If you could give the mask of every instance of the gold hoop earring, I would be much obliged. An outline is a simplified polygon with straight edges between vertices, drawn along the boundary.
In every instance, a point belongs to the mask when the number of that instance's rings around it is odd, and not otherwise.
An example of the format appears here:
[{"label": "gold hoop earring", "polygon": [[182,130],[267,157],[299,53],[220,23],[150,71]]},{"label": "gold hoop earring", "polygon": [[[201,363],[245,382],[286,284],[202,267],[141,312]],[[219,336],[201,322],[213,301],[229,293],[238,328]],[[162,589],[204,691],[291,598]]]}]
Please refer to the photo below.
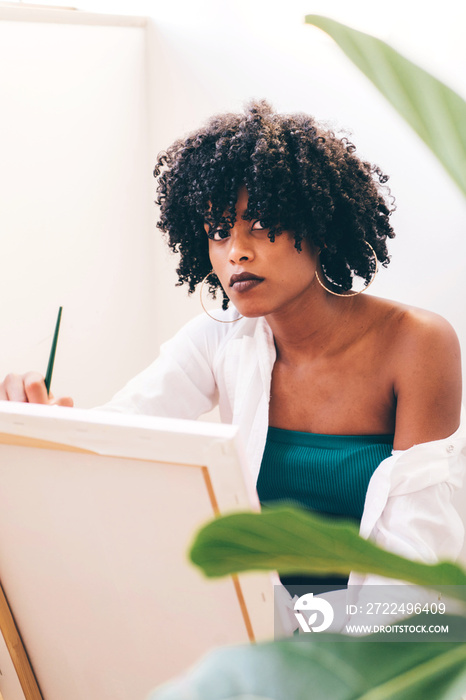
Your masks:
[{"label": "gold hoop earring", "polygon": [[203,288],[207,278],[215,271],[211,270],[204,278],[201,283],[200,290],[200,302],[204,312],[211,318],[216,321],[222,323],[232,323],[238,321],[244,317],[241,315],[237,318],[230,320],[222,320],[217,318],[211,314],[209,312],[206,308],[203,301],[202,296]]},{"label": "gold hoop earring", "polygon": [[[364,288],[358,291],[351,292],[345,293],[338,293],[331,290],[327,287],[324,284],[320,279],[316,268],[315,276],[319,284],[324,290],[333,295],[341,297],[350,297],[358,295],[363,292],[367,290],[374,281],[378,271],[378,262],[376,253],[372,246],[366,241],[364,241],[371,251],[375,261],[375,268],[374,273],[370,281],[366,284]],[[319,253],[320,256],[320,250]]]}]

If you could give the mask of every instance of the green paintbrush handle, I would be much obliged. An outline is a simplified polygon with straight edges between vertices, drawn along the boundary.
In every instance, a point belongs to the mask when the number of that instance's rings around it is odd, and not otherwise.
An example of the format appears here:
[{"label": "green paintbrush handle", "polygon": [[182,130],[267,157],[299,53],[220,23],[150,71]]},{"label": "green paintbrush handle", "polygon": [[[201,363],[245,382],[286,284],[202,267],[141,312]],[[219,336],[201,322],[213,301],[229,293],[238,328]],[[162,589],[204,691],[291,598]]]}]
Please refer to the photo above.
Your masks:
[{"label": "green paintbrush handle", "polygon": [[63,307],[60,306],[59,308],[51,350],[50,354],[46,373],[45,378],[45,384],[47,391],[49,395],[52,376],[55,357],[56,350],[61,317]]}]

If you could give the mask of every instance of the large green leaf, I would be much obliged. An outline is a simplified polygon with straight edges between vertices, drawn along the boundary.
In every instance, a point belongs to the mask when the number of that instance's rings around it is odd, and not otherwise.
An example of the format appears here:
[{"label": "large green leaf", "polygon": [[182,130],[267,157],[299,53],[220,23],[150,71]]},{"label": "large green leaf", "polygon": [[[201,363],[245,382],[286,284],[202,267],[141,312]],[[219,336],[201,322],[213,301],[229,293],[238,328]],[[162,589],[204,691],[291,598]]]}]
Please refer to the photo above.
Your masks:
[{"label": "large green leaf", "polygon": [[447,86],[424,70],[401,55],[386,43],[374,37],[348,27],[331,19],[317,15],[309,15],[304,19],[307,23],[315,25],[329,34],[346,54],[365,74],[406,120],[430,148],[463,192],[466,195],[466,101]]},{"label": "large green leaf", "polygon": [[441,590],[443,586],[455,586],[449,592],[451,596],[465,599],[466,583],[466,572],[453,563],[445,562],[433,565],[412,561],[377,547],[374,543],[360,537],[354,523],[333,520],[292,506],[267,509],[259,513],[248,512],[230,514],[211,521],[198,532],[190,552],[191,559],[208,577],[215,577],[252,570],[277,570],[282,574],[301,573],[324,574],[348,574],[352,571],[375,574]]},{"label": "large green leaf", "polygon": [[[458,700],[466,687],[466,644],[434,642],[415,643],[385,642],[377,635],[344,643],[338,635],[315,634],[308,637],[258,645],[233,647],[214,651],[182,678],[162,687],[151,696],[150,700],[385,700]],[[443,622],[454,625],[454,618],[446,617]]]}]

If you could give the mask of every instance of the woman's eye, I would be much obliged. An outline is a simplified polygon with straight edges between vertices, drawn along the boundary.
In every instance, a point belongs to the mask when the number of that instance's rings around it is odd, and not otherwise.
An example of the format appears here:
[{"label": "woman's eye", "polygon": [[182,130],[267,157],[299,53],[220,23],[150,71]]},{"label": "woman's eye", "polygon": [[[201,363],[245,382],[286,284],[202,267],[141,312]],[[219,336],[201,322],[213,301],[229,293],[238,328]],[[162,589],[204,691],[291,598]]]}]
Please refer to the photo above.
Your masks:
[{"label": "woman's eye", "polygon": [[260,220],[255,220],[252,225],[251,230],[261,230],[265,229],[265,226],[263,226]]},{"label": "woman's eye", "polygon": [[207,233],[209,239],[216,241],[224,240],[226,238],[230,235],[228,230],[221,229],[217,229]]}]

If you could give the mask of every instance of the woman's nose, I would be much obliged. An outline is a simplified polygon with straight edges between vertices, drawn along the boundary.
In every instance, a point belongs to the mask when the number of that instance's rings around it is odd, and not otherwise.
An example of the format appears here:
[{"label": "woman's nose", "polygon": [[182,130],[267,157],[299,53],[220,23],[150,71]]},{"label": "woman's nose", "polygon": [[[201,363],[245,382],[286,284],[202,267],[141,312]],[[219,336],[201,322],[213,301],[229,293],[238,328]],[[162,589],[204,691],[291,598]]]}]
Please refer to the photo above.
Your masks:
[{"label": "woman's nose", "polygon": [[251,261],[254,257],[254,252],[251,243],[250,236],[246,233],[234,231],[233,228],[230,233],[230,240],[231,242],[229,252],[230,263],[237,264],[240,262]]}]

